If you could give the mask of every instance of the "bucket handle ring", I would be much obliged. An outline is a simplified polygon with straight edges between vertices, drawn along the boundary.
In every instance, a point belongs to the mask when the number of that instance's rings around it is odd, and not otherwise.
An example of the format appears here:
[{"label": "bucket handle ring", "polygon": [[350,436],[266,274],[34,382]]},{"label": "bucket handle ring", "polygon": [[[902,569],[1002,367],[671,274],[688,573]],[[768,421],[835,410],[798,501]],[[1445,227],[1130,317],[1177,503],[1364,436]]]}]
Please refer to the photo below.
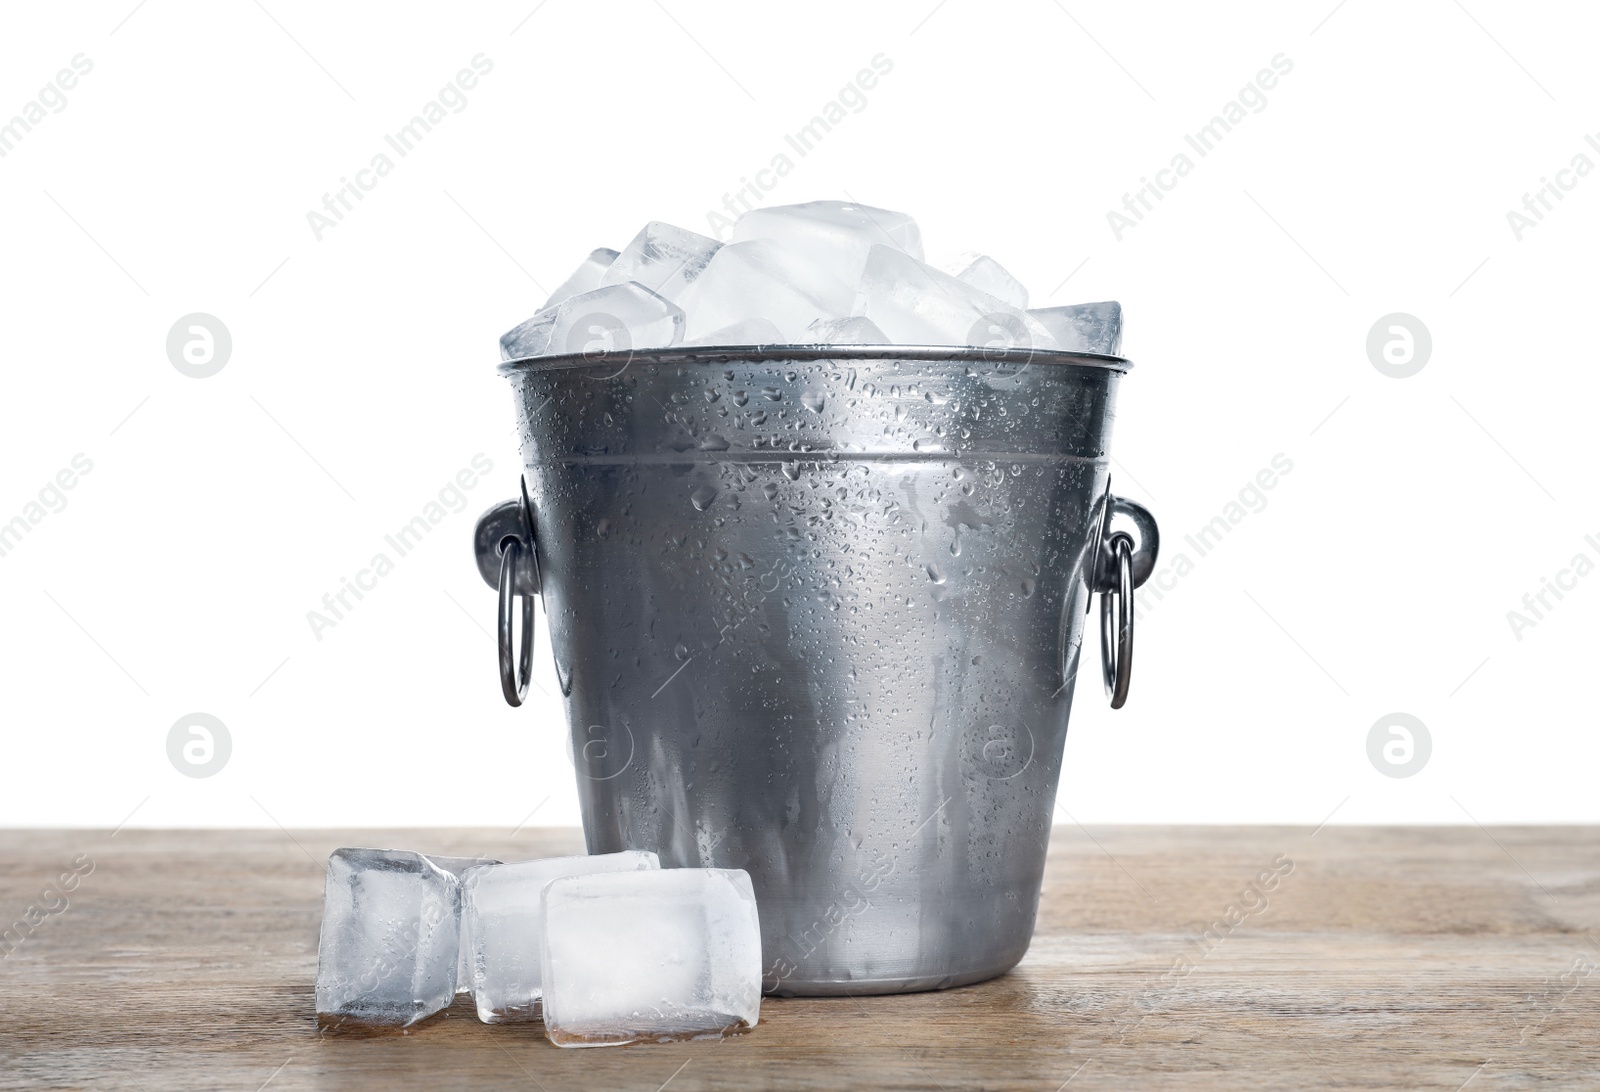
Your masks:
[{"label": "bucket handle ring", "polygon": [[[1101,594],[1100,631],[1103,682],[1112,708],[1119,709],[1125,704],[1131,679],[1134,619],[1133,612],[1132,541],[1126,534],[1119,533],[1112,536],[1109,545],[1115,558],[1116,574],[1115,586]],[[1115,625],[1113,618],[1113,598],[1117,607]]]},{"label": "bucket handle ring", "polygon": [[[524,480],[520,497],[499,503],[480,516],[474,534],[474,549],[481,576],[498,594],[497,638],[499,675],[503,697],[513,707],[523,704],[531,680],[535,635],[533,603],[542,583],[531,505]],[[517,648],[513,623],[516,598],[521,598],[522,642]]]},{"label": "bucket handle ring", "polygon": [[1122,709],[1127,699],[1132,673],[1134,624],[1134,590],[1152,575],[1159,550],[1159,531],[1153,515],[1141,505],[1108,492],[1098,544],[1094,549],[1094,578],[1091,590],[1101,594],[1100,631],[1103,682],[1112,709]]},{"label": "bucket handle ring", "polygon": [[514,669],[511,655],[514,644],[513,619],[513,603],[517,596],[515,590],[515,574],[522,556],[522,544],[515,538],[506,540],[501,550],[501,563],[498,581],[498,615],[497,636],[499,672],[502,692],[508,704],[516,708],[524,702],[530,680],[535,639],[533,595],[522,595],[522,638],[520,655]]}]

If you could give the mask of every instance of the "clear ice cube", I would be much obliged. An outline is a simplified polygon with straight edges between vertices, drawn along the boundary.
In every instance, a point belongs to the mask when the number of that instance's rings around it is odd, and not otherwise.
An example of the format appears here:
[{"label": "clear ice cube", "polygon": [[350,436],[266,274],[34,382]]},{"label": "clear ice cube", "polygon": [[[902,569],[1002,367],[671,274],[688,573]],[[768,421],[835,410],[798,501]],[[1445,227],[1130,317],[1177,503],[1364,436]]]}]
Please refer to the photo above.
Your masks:
[{"label": "clear ice cube", "polygon": [[694,1038],[716,1038],[758,1022],[761,992],[761,940],[756,901],[748,874],[742,870],[687,868],[558,879],[545,889],[542,949],[545,1027],[548,1038],[558,1046],[594,1046]]},{"label": "clear ice cube", "polygon": [[599,282],[600,287],[633,281],[669,300],[676,300],[683,290],[699,276],[722,244],[715,239],[665,223],[652,221],[627,245],[605,271]]},{"label": "clear ice cube", "polygon": [[1028,302],[1028,289],[995,260],[985,255],[968,252],[946,269],[963,282],[1018,309],[1026,309]]},{"label": "clear ice cube", "polygon": [[724,245],[713,257],[702,274],[684,292],[678,301],[687,314],[686,337],[697,340],[723,327],[755,318],[767,319],[777,327],[784,342],[793,342],[816,319],[849,315],[854,295],[848,286],[804,256],[762,239]]},{"label": "clear ice cube", "polygon": [[903,213],[847,202],[828,200],[755,209],[743,214],[735,224],[730,238],[734,243],[758,239],[769,240],[812,261],[849,286],[858,282],[872,245],[888,245],[920,261],[924,257],[920,230],[913,218]]},{"label": "clear ice cube", "polygon": [[640,285],[631,282],[606,286],[567,299],[532,316],[500,338],[502,360],[539,356],[661,347],[678,344],[684,334],[684,310]]},{"label": "clear ice cube", "polygon": [[1063,349],[1109,355],[1120,355],[1122,342],[1122,308],[1117,301],[1104,301],[1067,306],[1032,310],[1027,313],[1049,329]]},{"label": "clear ice cube", "polygon": [[601,278],[618,256],[618,251],[607,248],[598,248],[590,253],[571,275],[553,292],[540,309],[548,309],[571,297],[593,290],[601,286]]},{"label": "clear ice cube", "polygon": [[1028,313],[888,246],[872,246],[858,289],[853,314],[870,318],[893,342],[901,344],[972,345],[1000,348],[1056,348],[1057,342],[1047,329]]},{"label": "clear ice cube", "polygon": [[316,986],[318,1022],[327,1027],[346,1023],[407,1027],[449,1006],[455,994],[459,949],[461,889],[455,877],[419,853],[343,847],[330,854],[326,876]]},{"label": "clear ice cube", "polygon": [[890,340],[876,324],[864,316],[853,316],[835,319],[820,319],[808,327],[803,337],[804,342],[814,344],[889,344]]},{"label": "clear ice cube", "polygon": [[[456,990],[458,994],[471,991],[471,955],[470,926],[468,916],[463,912],[460,917],[460,933]],[[467,869],[480,865],[502,863],[498,860],[481,857],[452,857],[428,854],[426,858],[461,882]]]},{"label": "clear ice cube", "polygon": [[541,994],[540,938],[543,918],[540,897],[545,886],[558,878],[601,873],[660,869],[656,853],[645,851],[626,851],[618,853],[555,858],[480,867],[468,871],[463,887],[464,910],[469,919],[473,943],[472,988],[479,1019],[486,1023],[505,1023],[538,1019]]},{"label": "clear ice cube", "polygon": [[753,345],[769,345],[785,343],[783,335],[773,323],[763,318],[752,318],[739,321],[693,339],[685,340],[685,345],[724,346]]}]

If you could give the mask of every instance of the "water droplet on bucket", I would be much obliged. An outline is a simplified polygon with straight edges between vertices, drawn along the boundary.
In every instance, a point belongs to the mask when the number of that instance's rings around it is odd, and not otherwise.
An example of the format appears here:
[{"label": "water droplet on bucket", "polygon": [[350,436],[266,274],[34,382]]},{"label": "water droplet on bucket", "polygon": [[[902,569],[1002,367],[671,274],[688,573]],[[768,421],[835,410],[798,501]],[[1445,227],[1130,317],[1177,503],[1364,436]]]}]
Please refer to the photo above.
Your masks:
[{"label": "water droplet on bucket", "polygon": [[762,388],[761,394],[769,401],[779,401],[783,398],[782,391],[778,388],[769,386]]},{"label": "water droplet on bucket", "polygon": [[708,484],[702,484],[691,493],[690,500],[697,511],[704,512],[711,506],[718,494],[718,489]]},{"label": "water droplet on bucket", "polygon": [[799,479],[801,471],[798,462],[785,462],[782,467],[783,474],[791,481]]},{"label": "water droplet on bucket", "polygon": [[935,564],[929,563],[926,568],[929,579],[936,584],[943,584],[945,579],[940,569]]},{"label": "water droplet on bucket", "polygon": [[763,488],[763,492],[768,500],[775,500],[778,494],[779,488],[775,482],[769,482]]},{"label": "water droplet on bucket", "polygon": [[801,400],[805,407],[813,412],[820,413],[825,406],[825,394],[820,391],[808,390],[802,394]]}]

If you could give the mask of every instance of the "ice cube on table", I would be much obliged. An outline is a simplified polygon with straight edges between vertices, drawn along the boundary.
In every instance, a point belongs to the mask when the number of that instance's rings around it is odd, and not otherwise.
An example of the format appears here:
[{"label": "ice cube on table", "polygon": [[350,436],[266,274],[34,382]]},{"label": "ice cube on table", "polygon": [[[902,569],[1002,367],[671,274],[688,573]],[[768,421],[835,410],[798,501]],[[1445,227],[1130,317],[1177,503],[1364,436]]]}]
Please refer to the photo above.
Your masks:
[{"label": "ice cube on table", "polygon": [[592,251],[570,276],[546,300],[541,310],[548,309],[573,296],[588,292],[600,287],[602,276],[618,256],[618,251],[607,248],[599,248]]},{"label": "ice cube on table", "polygon": [[693,339],[685,340],[685,345],[721,346],[756,345],[769,345],[785,343],[783,335],[773,323],[763,318],[752,318],[736,322]]},{"label": "ice cube on table", "polygon": [[687,315],[686,338],[698,339],[725,326],[756,318],[767,319],[779,329],[783,342],[794,342],[815,319],[848,316],[854,298],[850,287],[805,256],[766,240],[727,244],[717,251],[702,274],[680,295],[678,302]]},{"label": "ice cube on table", "polygon": [[320,1025],[352,1024],[405,1027],[448,1007],[455,996],[459,949],[461,889],[455,877],[419,853],[344,847],[330,854],[326,876],[316,984],[316,1006]]},{"label": "ice cube on table", "polygon": [[[464,912],[460,915],[460,924],[456,986],[457,995],[471,990],[471,954],[472,948],[469,931],[469,919]],[[498,860],[481,857],[453,857],[427,854],[428,860],[454,877],[459,884],[468,868],[488,864],[500,864]]]},{"label": "ice cube on table", "polygon": [[757,208],[746,213],[735,223],[730,240],[735,243],[758,239],[769,240],[812,261],[849,286],[858,282],[872,245],[888,245],[920,261],[924,257],[920,230],[913,218],[903,213],[833,199],[792,205]]},{"label": "ice cube on table", "polygon": [[982,254],[969,253],[963,255],[946,269],[959,280],[1018,309],[1026,309],[1028,302],[1028,289],[994,259]]},{"label": "ice cube on table", "polygon": [[872,321],[863,315],[832,319],[820,319],[807,328],[802,340],[807,343],[818,344],[890,344],[890,339]]},{"label": "ice cube on table", "polygon": [[760,929],[756,902],[749,875],[743,870],[686,868],[559,879],[545,888],[542,945],[545,1027],[548,1038],[558,1046],[574,1047],[718,1037],[758,1023],[762,981]]},{"label": "ice cube on table", "polygon": [[472,991],[479,1019],[487,1024],[537,1020],[541,995],[540,938],[542,927],[541,892],[548,883],[563,877],[660,869],[656,853],[645,851],[625,851],[617,853],[555,858],[486,866],[469,870],[463,885],[463,902],[472,937]]},{"label": "ice cube on table", "polygon": [[603,287],[573,297],[539,312],[500,338],[502,360],[561,354],[663,347],[677,344],[684,335],[684,310],[640,285],[631,282]]},{"label": "ice cube on table", "polygon": [[1120,356],[1122,340],[1122,308],[1117,301],[1104,301],[1067,306],[1032,310],[1027,312],[1053,334],[1062,349]]},{"label": "ice cube on table", "polygon": [[873,246],[857,290],[853,314],[869,318],[896,344],[973,345],[1003,348],[1056,348],[1056,339],[1030,314],[888,246]]},{"label": "ice cube on table", "polygon": [[722,244],[715,239],[665,223],[652,221],[627,245],[605,271],[599,282],[600,287],[633,281],[669,300],[675,300],[685,287],[698,277]]}]

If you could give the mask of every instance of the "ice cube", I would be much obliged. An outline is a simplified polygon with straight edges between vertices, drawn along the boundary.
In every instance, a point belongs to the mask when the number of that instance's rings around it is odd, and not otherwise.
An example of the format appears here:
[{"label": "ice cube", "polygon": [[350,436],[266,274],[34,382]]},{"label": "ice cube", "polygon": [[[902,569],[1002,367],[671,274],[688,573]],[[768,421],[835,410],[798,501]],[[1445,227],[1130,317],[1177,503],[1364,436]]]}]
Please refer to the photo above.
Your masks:
[{"label": "ice cube", "polygon": [[535,315],[500,338],[502,359],[509,360],[537,356],[660,347],[678,344],[684,333],[684,310],[643,287],[631,282],[603,287],[572,297]]},{"label": "ice cube", "polygon": [[[463,912],[460,916],[460,934],[456,990],[458,994],[471,991],[471,946],[468,916]],[[502,863],[498,860],[481,857],[450,857],[430,854],[426,857],[436,866],[451,874],[460,883],[467,869],[480,865]]]},{"label": "ice cube", "polygon": [[546,300],[541,310],[548,309],[573,296],[588,292],[600,287],[602,276],[618,256],[618,252],[608,248],[598,248],[590,253],[572,274]]},{"label": "ice cube", "polygon": [[785,343],[783,335],[774,324],[763,318],[752,318],[739,321],[691,340],[685,340],[685,345],[723,346],[752,345],[768,345]]},{"label": "ice cube", "polygon": [[618,853],[554,858],[475,868],[468,872],[463,887],[463,901],[473,940],[473,994],[479,1019],[487,1024],[537,1020],[541,995],[540,938],[542,926],[541,892],[546,885],[557,878],[597,873],[660,869],[656,853],[645,851],[626,851]]},{"label": "ice cube", "polygon": [[815,319],[848,316],[854,295],[848,286],[803,255],[763,239],[724,245],[713,257],[703,273],[686,289],[678,301],[687,315],[686,337],[698,339],[728,325],[755,318],[767,319],[779,329],[783,342],[793,342]]},{"label": "ice cube", "polygon": [[890,339],[871,320],[863,316],[852,316],[838,319],[820,319],[807,328],[801,340],[813,344],[890,344]]},{"label": "ice cube", "polygon": [[455,877],[419,853],[342,847],[330,855],[326,876],[316,984],[316,1002],[319,1024],[411,1025],[449,1006],[455,994],[460,924],[460,886]]},{"label": "ice cube", "polygon": [[1122,340],[1122,308],[1117,301],[1106,301],[1032,310],[1027,312],[1053,334],[1061,348],[1074,351],[1120,356]]},{"label": "ice cube", "polygon": [[735,224],[730,238],[734,243],[764,238],[811,260],[848,285],[856,285],[866,263],[870,246],[887,244],[919,261],[924,257],[920,231],[913,218],[903,213],[847,202],[825,200],[793,205],[753,209],[742,216]]},{"label": "ice cube", "polygon": [[652,221],[628,244],[605,271],[599,282],[599,287],[633,281],[669,300],[676,300],[684,288],[698,277],[722,244],[715,239],[665,223]]},{"label": "ice cube", "polygon": [[1018,309],[1026,309],[1028,302],[1028,289],[994,259],[981,254],[967,253],[945,268],[958,279]]},{"label": "ice cube", "polygon": [[744,870],[682,869],[557,879],[545,889],[542,943],[545,1030],[549,1039],[558,1046],[592,1046],[694,1038],[715,1038],[758,1023],[761,991],[761,941],[757,907],[749,875]]},{"label": "ice cube", "polygon": [[893,342],[903,344],[972,345],[1008,348],[1056,348],[1056,341],[1043,325],[1024,312],[954,277],[930,267],[888,246],[873,246],[858,289],[853,314],[870,318]]}]

